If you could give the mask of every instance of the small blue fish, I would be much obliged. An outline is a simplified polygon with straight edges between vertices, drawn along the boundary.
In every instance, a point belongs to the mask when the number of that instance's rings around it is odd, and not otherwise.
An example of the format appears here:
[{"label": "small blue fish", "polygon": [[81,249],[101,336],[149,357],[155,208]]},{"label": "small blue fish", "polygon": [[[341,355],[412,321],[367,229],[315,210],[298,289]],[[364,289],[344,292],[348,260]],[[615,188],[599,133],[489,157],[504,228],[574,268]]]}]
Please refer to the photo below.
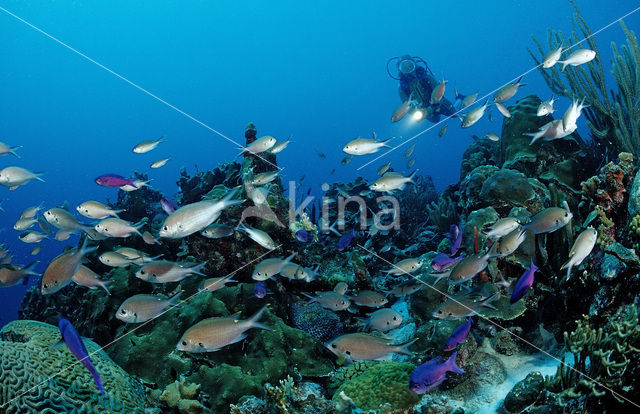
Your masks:
[{"label": "small blue fish", "polygon": [[253,291],[254,291],[254,295],[258,298],[263,298],[268,294],[266,285],[264,281],[260,281],[256,283],[256,284]]},{"label": "small blue fish", "polygon": [[526,269],[522,275],[518,280],[510,298],[510,303],[513,304],[520,300],[525,295],[528,290],[532,285],[534,281],[534,274],[538,269],[533,262],[531,257],[530,268]]},{"label": "small blue fish", "polygon": [[340,237],[337,243],[337,249],[338,251],[342,251],[349,247],[353,239],[356,235],[355,231],[352,228],[352,230],[349,234],[343,235]]},{"label": "small blue fish", "polygon": [[470,331],[472,324],[472,320],[470,316],[469,316],[467,321],[458,327],[447,340],[443,349],[445,351],[449,351],[454,349],[465,341]]},{"label": "small blue fish", "polygon": [[313,240],[313,236],[312,233],[306,230],[302,229],[299,229],[295,234],[295,239],[301,242],[307,243]]},{"label": "small blue fish", "polygon": [[71,323],[71,322],[63,317],[60,317],[58,325],[60,332],[62,336],[62,340],[57,345],[64,342],[73,355],[87,368],[92,375],[96,386],[102,395],[106,395],[103,386],[102,379],[94,367],[81,337]]},{"label": "small blue fish", "polygon": [[455,360],[458,352],[454,352],[449,359],[443,362],[441,357],[437,357],[416,367],[410,376],[409,383],[410,390],[417,394],[423,394],[428,392],[440,385],[446,378],[446,373],[449,372],[464,373],[464,371],[456,365]]},{"label": "small blue fish", "polygon": [[454,224],[450,226],[449,234],[448,232],[447,237],[451,243],[450,252],[450,256],[454,256],[460,248],[462,240],[462,232],[457,225]]},{"label": "small blue fish", "polygon": [[441,252],[436,255],[432,261],[431,265],[432,269],[439,272],[443,271],[447,269],[465,257],[464,255],[458,256],[460,257],[453,258],[446,254]]}]

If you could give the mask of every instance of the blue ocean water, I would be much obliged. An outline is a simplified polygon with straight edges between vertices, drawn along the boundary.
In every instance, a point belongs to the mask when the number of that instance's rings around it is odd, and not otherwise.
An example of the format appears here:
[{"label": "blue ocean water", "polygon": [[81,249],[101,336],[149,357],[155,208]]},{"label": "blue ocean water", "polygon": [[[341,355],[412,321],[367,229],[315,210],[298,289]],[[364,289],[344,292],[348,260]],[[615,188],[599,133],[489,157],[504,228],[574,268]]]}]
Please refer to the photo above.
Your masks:
[{"label": "blue ocean water", "polygon": [[[305,174],[304,189],[311,188],[316,194],[322,182],[349,181],[358,175],[369,179],[386,159],[403,166],[403,149],[358,171],[372,156],[357,158],[341,166],[343,144],[358,136],[369,136],[374,129],[379,137],[400,136],[408,138],[431,126],[427,121],[390,123],[390,114],[399,103],[397,83],[386,74],[386,60],[406,53],[423,57],[437,77],[449,80],[446,96],[451,100],[453,81],[462,93],[488,93],[534,66],[525,48],[534,46],[529,35],[545,40],[547,27],[570,32],[571,4],[549,0],[536,2],[508,1],[466,2],[308,2],[179,2],[175,1],[45,2],[2,1],[0,6],[234,140],[242,142],[245,123],[255,122],[260,135],[269,134],[284,139],[290,135],[293,142],[278,158],[286,179],[296,180]],[[0,188],[3,211],[0,216],[0,237],[13,253],[13,263],[26,264],[33,260],[29,253],[32,246],[20,242],[12,226],[24,208],[42,202],[49,208],[67,201],[72,207],[87,199],[116,200],[116,190],[94,185],[93,178],[107,172],[128,176],[135,171],[150,173],[152,185],[170,196],[177,192],[176,182],[181,166],[189,172],[210,169],[239,155],[233,144],[0,9],[0,141],[21,146],[19,160],[7,155],[0,159],[0,166],[16,165],[43,172],[46,183],[33,182],[15,191]],[[469,131],[460,129],[458,120],[450,120],[446,136],[437,138],[438,127],[422,135],[417,142],[415,168],[433,177],[438,190],[458,180],[461,156],[474,134],[499,133],[500,123],[484,119]],[[637,0],[608,1],[605,9],[599,1],[579,1],[582,13],[593,29],[600,28],[637,6]],[[0,289],[0,316],[2,325],[15,317],[25,286]],[[38,270],[43,271],[48,261],[77,240],[77,236],[64,243],[44,240]],[[596,35],[605,62],[610,54],[609,43],[624,40],[618,24]],[[167,139],[157,150],[141,156],[130,151],[137,142],[161,136]],[[536,70],[525,77],[526,86],[521,93],[550,94]],[[168,155],[173,158],[164,168],[150,171],[150,162]],[[640,16],[635,15],[625,20],[631,28],[638,27]],[[326,159],[318,158],[317,151],[326,154]]]}]

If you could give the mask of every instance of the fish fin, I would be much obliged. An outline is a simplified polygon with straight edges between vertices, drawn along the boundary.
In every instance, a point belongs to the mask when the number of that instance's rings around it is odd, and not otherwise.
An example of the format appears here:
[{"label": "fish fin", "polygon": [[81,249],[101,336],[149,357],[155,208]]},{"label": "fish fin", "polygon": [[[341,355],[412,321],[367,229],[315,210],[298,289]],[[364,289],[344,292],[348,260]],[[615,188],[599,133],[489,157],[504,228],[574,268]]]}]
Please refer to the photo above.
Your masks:
[{"label": "fish fin", "polygon": [[417,169],[415,170],[410,174],[408,178],[409,178],[409,182],[413,184],[415,184],[415,181],[414,183],[413,179],[418,171],[420,170]]},{"label": "fish fin", "polygon": [[283,267],[287,264],[291,263],[291,260],[296,256],[297,252],[294,252],[286,258],[284,259],[283,263]]},{"label": "fish fin", "polygon": [[85,237],[85,238],[81,247],[79,250],[81,256],[85,256],[85,255],[94,251],[97,250],[97,246],[90,247],[86,246],[88,245],[88,237]]},{"label": "fish fin", "polygon": [[23,147],[20,145],[18,146],[10,147],[9,149],[10,151],[8,152],[17,158],[22,158],[14,151],[16,150]]},{"label": "fish fin", "polygon": [[225,284],[228,283],[237,283],[238,281],[233,279],[233,278],[235,275],[236,274],[232,274],[230,275],[225,277],[224,279],[226,279]]},{"label": "fish fin", "polygon": [[204,262],[199,264],[190,268],[189,267],[190,273],[196,274],[202,276],[206,276],[206,274],[202,273],[201,270],[203,270],[205,267],[207,263],[206,261]]},{"label": "fish fin", "polygon": [[567,65],[566,61],[558,61],[555,63],[562,63],[563,65],[561,69],[561,72],[563,72],[568,64]]},{"label": "fish fin", "polygon": [[46,173],[42,172],[37,172],[33,174],[36,176],[34,178],[39,181],[44,182],[46,181],[40,177]]},{"label": "fish fin", "polygon": [[265,305],[249,319],[250,326],[254,328],[264,329],[267,330],[271,331],[272,329],[271,328],[266,326],[259,322],[258,321],[262,316],[266,310],[268,306],[266,305]]},{"label": "fish fin", "polygon": [[16,190],[19,186],[15,185],[17,186],[11,186],[10,185],[9,190],[12,191]]},{"label": "fish fin", "polygon": [[447,365],[449,369],[449,371],[457,373],[464,373],[466,372],[459,367],[458,367],[455,361],[457,356],[457,351],[455,351],[449,358],[447,361]]},{"label": "fish fin", "polygon": [[420,338],[416,338],[412,340],[404,343],[403,344],[395,345],[394,348],[396,348],[396,353],[399,353],[407,355],[414,355],[414,353],[408,350],[408,347],[417,341]]},{"label": "fish fin", "polygon": [[381,147],[388,148],[392,148],[392,147],[388,145],[388,142],[395,138],[396,137],[392,137],[387,139],[383,141],[382,140],[383,146]]},{"label": "fish fin", "polygon": [[121,209],[119,210],[113,210],[112,212],[114,217],[119,218],[119,215],[118,214],[126,211],[126,209]]}]

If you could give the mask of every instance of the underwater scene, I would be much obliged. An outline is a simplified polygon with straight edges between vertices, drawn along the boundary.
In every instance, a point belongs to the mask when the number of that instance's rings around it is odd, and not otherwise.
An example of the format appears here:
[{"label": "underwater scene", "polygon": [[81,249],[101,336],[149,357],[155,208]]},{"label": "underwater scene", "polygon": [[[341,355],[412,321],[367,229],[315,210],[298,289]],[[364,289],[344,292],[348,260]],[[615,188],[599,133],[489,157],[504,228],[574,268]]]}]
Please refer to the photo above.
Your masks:
[{"label": "underwater scene", "polygon": [[39,1],[1,0],[0,5],[0,353],[0,413],[178,413],[285,414],[354,413],[487,414],[640,413],[640,67],[640,4],[637,0],[585,1],[387,2]]}]

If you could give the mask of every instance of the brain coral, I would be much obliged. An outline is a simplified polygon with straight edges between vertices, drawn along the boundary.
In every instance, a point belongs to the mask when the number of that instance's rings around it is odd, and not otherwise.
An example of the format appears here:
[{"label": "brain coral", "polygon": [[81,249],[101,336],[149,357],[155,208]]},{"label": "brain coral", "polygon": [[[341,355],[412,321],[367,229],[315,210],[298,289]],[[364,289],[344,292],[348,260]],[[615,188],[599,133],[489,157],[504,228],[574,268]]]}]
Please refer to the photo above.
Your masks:
[{"label": "brain coral", "polygon": [[[20,320],[11,322],[0,331],[0,374],[2,378],[0,382],[0,411],[7,414],[14,413],[140,413],[144,412],[146,398],[144,388],[119,367],[102,350],[91,356],[92,362],[103,379],[106,396],[100,396],[88,371],[82,364],[74,364],[77,360],[65,346],[51,348],[61,337],[57,327],[37,321]],[[84,340],[89,353],[99,350],[99,346],[90,340]],[[66,369],[62,374],[51,378],[55,374]]]}]

